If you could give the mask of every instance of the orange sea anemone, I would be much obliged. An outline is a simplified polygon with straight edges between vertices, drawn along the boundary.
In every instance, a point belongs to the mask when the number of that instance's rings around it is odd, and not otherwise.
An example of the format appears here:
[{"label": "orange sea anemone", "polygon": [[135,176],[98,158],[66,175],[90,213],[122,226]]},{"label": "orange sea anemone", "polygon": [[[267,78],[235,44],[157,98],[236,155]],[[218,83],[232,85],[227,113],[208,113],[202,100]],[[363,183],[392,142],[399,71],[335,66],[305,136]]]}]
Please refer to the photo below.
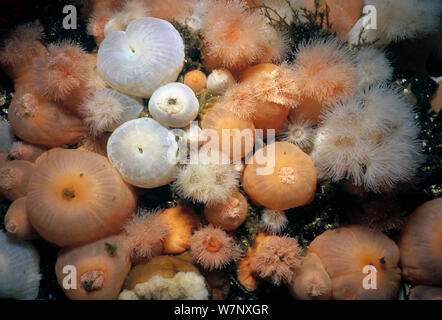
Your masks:
[{"label": "orange sea anemone", "polygon": [[329,300],[331,296],[332,283],[330,278],[317,255],[312,253],[303,258],[296,275],[289,285],[290,294],[296,299],[305,300]]},{"label": "orange sea anemone", "polygon": [[251,262],[251,269],[260,277],[266,279],[277,285],[281,283],[289,283],[294,277],[301,262],[301,250],[296,239],[286,236],[276,236],[264,242],[257,250]]},{"label": "orange sea anemone", "polygon": [[41,40],[43,36],[43,28],[39,21],[28,23],[18,26],[15,30],[14,29],[5,41],[4,47],[0,52],[0,63],[8,74],[15,82],[19,80],[20,77],[27,73],[33,64],[33,59],[39,57],[44,57],[46,54],[46,49]]},{"label": "orange sea anemone", "polygon": [[227,231],[231,231],[236,229],[246,220],[248,212],[248,204],[246,198],[237,190],[233,195],[229,197],[226,201],[209,205],[204,208],[204,215],[208,222],[215,226]]},{"label": "orange sea anemone", "polygon": [[163,254],[178,254],[182,253],[190,248],[190,239],[192,235],[192,230],[198,227],[201,223],[199,216],[189,207],[180,205],[175,207],[166,209],[162,212],[160,216],[162,220],[169,228],[169,232],[163,242]]},{"label": "orange sea anemone", "polygon": [[404,278],[413,283],[427,285],[442,285],[442,249],[442,198],[426,202],[417,208],[411,215],[403,231],[400,242],[402,271]]},{"label": "orange sea anemone", "polygon": [[[254,63],[263,62],[263,59],[268,58],[270,44],[268,34],[275,31],[269,28],[264,18],[258,12],[247,10],[247,4],[241,0],[234,0],[227,2],[214,2],[211,4],[207,14],[202,17],[202,34],[206,45],[205,50],[206,58],[205,65],[212,69],[222,67],[233,71],[242,69]],[[275,53],[274,55],[279,57],[283,54]],[[278,47],[273,44],[273,48]],[[279,40],[277,36],[274,37]]]},{"label": "orange sea anemone", "polygon": [[[309,253],[314,253],[319,257],[332,282],[332,298],[340,300],[379,300],[395,299],[399,289],[401,276],[399,266],[399,249],[394,242],[382,233],[373,231],[366,227],[358,225],[352,225],[332,230],[328,230],[314,239],[309,248]],[[367,276],[376,279],[374,283]],[[367,288],[364,284],[370,284]]]},{"label": "orange sea anemone", "polygon": [[178,1],[174,0],[149,0],[148,3],[148,7],[151,12],[151,16],[165,20],[171,21],[175,21],[183,23],[185,18],[191,13],[192,6],[197,0],[182,0]]},{"label": "orange sea anemone", "polygon": [[118,172],[113,168],[108,159],[93,152],[66,149],[62,150],[57,149],[47,153],[39,163],[29,183],[27,198],[27,208],[31,223],[40,235],[48,241],[62,247],[87,242],[118,232],[136,208],[136,200],[133,190],[122,179]]},{"label": "orange sea anemone", "polygon": [[[59,252],[55,268],[58,283],[68,298],[72,300],[115,300],[118,296],[123,286],[126,277],[130,270],[131,266],[129,255],[124,249],[124,235],[114,235],[85,245],[73,248],[65,248]],[[75,267],[76,276],[72,278],[73,274],[72,267]]]},{"label": "orange sea anemone", "polygon": [[38,93],[52,101],[61,102],[76,113],[78,107],[86,93],[86,84],[92,75],[92,70],[88,62],[87,53],[79,46],[69,41],[65,41],[58,44],[50,44],[48,47],[48,56],[45,58],[36,59],[35,77],[33,83]]},{"label": "orange sea anemone", "polygon": [[312,201],[316,190],[317,177],[314,165],[310,157],[297,147],[287,142],[276,142],[257,151],[251,159],[244,172],[242,179],[242,186],[250,198],[256,203],[271,209],[278,210],[285,210],[308,204]]},{"label": "orange sea anemone", "polygon": [[48,149],[35,145],[29,144],[25,142],[14,142],[9,153],[10,157],[16,160],[25,160],[33,162],[36,159],[44,152]]},{"label": "orange sea anemone", "polygon": [[[255,138],[255,126],[251,120],[238,118],[234,113],[224,108],[215,106],[207,111],[201,122],[201,128],[203,131],[209,129],[214,130],[218,135],[218,141],[208,141],[212,143],[218,143],[218,150],[221,150],[226,153],[230,152],[230,158],[232,162],[238,162],[253,150]],[[223,145],[227,144],[230,144],[230,150],[223,150]],[[225,140],[229,138],[229,142]]]},{"label": "orange sea anemone", "polygon": [[241,255],[241,251],[232,238],[226,234],[226,232],[210,225],[200,229],[193,234],[190,240],[191,244],[190,251],[195,262],[196,262],[206,269],[210,270],[222,268],[232,261],[235,261],[239,259]]},{"label": "orange sea anemone", "polygon": [[67,110],[39,95],[28,85],[22,85],[17,88],[12,101],[9,107],[8,119],[15,134],[22,139],[29,143],[51,147],[60,146],[66,144],[73,144],[77,142],[84,136],[85,132],[81,119],[76,116]]},{"label": "orange sea anemone", "polygon": [[126,234],[125,244],[130,254],[132,263],[134,264],[145,263],[155,256],[160,255],[163,250],[163,241],[167,236],[169,228],[167,224],[165,224],[160,216],[160,210],[149,212],[145,210],[141,210],[129,220],[124,227],[124,230]]},{"label": "orange sea anemone", "polygon": [[5,216],[4,221],[5,229],[11,234],[22,240],[32,240],[40,238],[38,234],[34,229],[29,220],[26,208],[26,197],[22,197],[15,200],[10,206]]},{"label": "orange sea anemone", "polygon": [[296,59],[293,66],[294,73],[296,77],[301,99],[299,106],[293,110],[291,115],[294,120],[300,120],[309,121],[313,124],[318,123],[320,114],[329,108],[335,102],[348,96],[353,90],[357,83],[357,73],[352,56],[342,43],[336,40],[314,40],[299,46]]},{"label": "orange sea anemone", "polygon": [[194,92],[194,93],[198,93],[202,91],[202,90],[206,88],[207,81],[207,77],[202,71],[198,70],[193,70],[188,72],[187,72],[184,77],[184,84],[191,88]]},{"label": "orange sea anemone", "polygon": [[19,198],[26,196],[28,189],[29,180],[34,171],[35,167],[33,163],[28,161],[22,160],[14,160],[12,161],[7,161],[2,165],[0,167],[0,195],[9,200],[9,201],[13,201]]}]

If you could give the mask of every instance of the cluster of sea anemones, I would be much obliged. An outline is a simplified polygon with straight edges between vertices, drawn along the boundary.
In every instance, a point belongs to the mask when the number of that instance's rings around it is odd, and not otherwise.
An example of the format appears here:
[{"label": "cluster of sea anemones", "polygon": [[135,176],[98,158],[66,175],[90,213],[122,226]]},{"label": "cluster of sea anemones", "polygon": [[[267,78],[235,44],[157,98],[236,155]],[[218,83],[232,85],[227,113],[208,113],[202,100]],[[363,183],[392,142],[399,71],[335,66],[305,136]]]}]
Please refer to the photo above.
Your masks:
[{"label": "cluster of sea anemones", "polygon": [[[227,296],[226,289],[234,282],[246,294],[259,289],[261,284],[286,287],[294,299],[394,299],[399,291],[401,277],[416,285],[413,296],[436,295],[441,285],[441,199],[426,202],[411,214],[391,202],[398,187],[413,183],[422,159],[416,115],[412,102],[392,81],[394,70],[385,50],[360,39],[351,47],[355,32],[360,29],[363,1],[263,0],[137,0],[113,1],[91,0],[82,13],[89,18],[87,28],[99,48],[92,54],[72,40],[46,44],[43,27],[38,21],[16,27],[5,40],[0,53],[0,63],[13,82],[15,93],[8,109],[8,121],[0,121],[0,201],[11,202],[3,221],[7,233],[0,232],[0,298],[36,298],[40,278],[38,254],[29,242],[40,238],[60,248],[55,266],[56,279],[69,299],[207,299]],[[361,202],[362,216],[358,224],[333,226],[316,217],[314,234],[309,238],[296,233],[309,227],[296,225],[315,212],[314,198],[325,189],[323,182],[344,182],[349,200]],[[426,33],[436,24],[434,11],[441,5],[424,0],[418,11],[429,14],[426,22],[409,8],[418,0],[403,1],[407,19],[418,22],[415,27],[405,26],[403,17],[394,16],[399,1],[365,0],[385,9],[381,14],[377,34],[383,44]],[[288,32],[303,22],[314,26],[316,36],[294,41],[305,31]],[[383,232],[402,230],[399,246]],[[75,268],[76,278],[67,284],[65,275]],[[368,270],[377,273],[377,279],[366,282]],[[159,194],[167,194],[167,201],[153,199]],[[20,277],[24,266],[29,267],[25,277]],[[389,194],[386,198],[376,198],[381,193]]]}]

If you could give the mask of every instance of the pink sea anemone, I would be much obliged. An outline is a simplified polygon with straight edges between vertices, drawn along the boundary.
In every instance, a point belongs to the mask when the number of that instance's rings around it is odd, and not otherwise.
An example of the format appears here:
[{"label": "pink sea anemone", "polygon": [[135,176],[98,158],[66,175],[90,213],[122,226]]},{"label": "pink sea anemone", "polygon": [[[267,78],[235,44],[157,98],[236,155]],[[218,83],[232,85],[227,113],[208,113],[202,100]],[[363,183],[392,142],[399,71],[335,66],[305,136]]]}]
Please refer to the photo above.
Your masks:
[{"label": "pink sea anemone", "polygon": [[24,142],[14,142],[9,153],[10,157],[16,160],[23,160],[34,161],[43,153],[47,150],[46,148]]},{"label": "pink sea anemone", "polygon": [[314,124],[318,123],[321,112],[335,102],[348,96],[353,90],[357,83],[357,71],[354,64],[353,57],[340,41],[334,40],[315,40],[300,45],[297,52],[297,57],[293,66],[302,101],[297,109],[293,111],[292,116],[296,119],[310,121]]},{"label": "pink sea anemone", "polygon": [[[258,12],[247,10],[247,6],[246,2],[239,0],[233,0],[228,2],[214,2],[211,4],[207,14],[202,17],[202,34],[206,43],[206,59],[205,64],[211,69],[222,67],[231,70],[239,70],[251,64],[255,63],[264,62],[263,59],[268,58],[269,50],[271,46],[268,39],[269,32],[275,32],[274,30],[270,30],[264,18]],[[277,53],[273,53],[274,56],[282,56],[282,54]],[[278,40],[277,36],[272,37],[273,41]],[[273,49],[279,46],[273,45]]]},{"label": "pink sea anemone", "polygon": [[273,237],[263,243],[259,248],[255,256],[253,257],[251,265],[253,271],[260,277],[268,280],[277,285],[281,283],[286,283],[292,280],[293,277],[296,273],[296,268],[301,264],[301,250],[296,239],[286,236],[280,237]]},{"label": "pink sea anemone", "polygon": [[219,269],[228,264],[229,262],[238,260],[241,256],[241,251],[232,238],[224,231],[210,225],[200,229],[193,234],[190,240],[191,245],[190,249],[194,260],[208,270]]},{"label": "pink sea anemone", "polygon": [[106,24],[111,18],[113,14],[112,10],[106,9],[102,9],[98,10],[94,10],[88,22],[87,29],[89,34],[93,36],[97,45],[100,45],[103,40],[104,40],[105,36],[104,32],[104,28]]},{"label": "pink sea anemone", "polygon": [[250,84],[246,83],[240,83],[232,86],[225,94],[221,99],[217,105],[217,107],[222,107],[232,112],[238,117],[242,119],[254,119],[257,108],[258,101],[256,99],[253,94],[253,88]]},{"label": "pink sea anemone", "polygon": [[126,234],[125,242],[126,246],[130,253],[132,262],[136,264],[150,260],[153,257],[161,254],[163,247],[163,241],[168,234],[169,229],[168,225],[163,222],[160,216],[160,211],[156,210],[156,211],[149,212],[145,210],[141,210],[138,214],[134,215],[124,227],[124,230]]}]

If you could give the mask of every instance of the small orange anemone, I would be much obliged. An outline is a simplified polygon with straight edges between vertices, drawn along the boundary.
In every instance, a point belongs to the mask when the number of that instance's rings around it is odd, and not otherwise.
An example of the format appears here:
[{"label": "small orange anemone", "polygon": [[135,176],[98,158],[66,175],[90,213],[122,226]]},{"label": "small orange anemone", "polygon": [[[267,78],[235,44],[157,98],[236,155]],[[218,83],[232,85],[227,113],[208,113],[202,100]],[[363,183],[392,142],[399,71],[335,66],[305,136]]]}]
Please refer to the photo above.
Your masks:
[{"label": "small orange anemone", "polygon": [[442,223],[442,198],[426,202],[416,209],[411,215],[404,229],[400,242],[401,260],[403,276],[409,281],[416,284],[431,285],[442,285]]},{"label": "small orange anemone", "polygon": [[[223,108],[214,106],[204,116],[201,122],[201,128],[203,131],[211,129],[218,134],[218,141],[208,141],[212,144],[216,144],[218,148],[217,149],[227,154],[230,152],[230,159],[234,162],[238,162],[253,150],[254,146],[254,142],[255,126],[251,120],[237,118],[233,112]],[[228,144],[230,145],[230,150],[224,150],[223,145]]]},{"label": "small orange anemone", "polygon": [[299,148],[287,142],[276,142],[261,149],[256,152],[245,169],[242,179],[242,186],[250,198],[256,203],[271,209],[278,210],[285,210],[308,204],[312,201],[316,190],[317,177],[314,165],[310,157]]},{"label": "small orange anemone", "polygon": [[[59,254],[55,267],[56,274],[58,283],[68,298],[72,300],[115,300],[118,296],[123,286],[126,277],[130,270],[131,266],[129,255],[124,249],[123,240],[125,236],[119,235],[115,235],[75,248],[64,248]],[[71,267],[75,267],[76,273],[74,274]]]},{"label": "small orange anemone", "polygon": [[166,237],[163,242],[163,254],[177,254],[182,253],[190,248],[190,239],[192,235],[192,230],[200,225],[201,222],[199,216],[189,207],[179,205],[175,207],[164,210],[160,216],[164,223],[168,225],[169,229],[168,235]]},{"label": "small orange anemone", "polygon": [[[395,298],[399,289],[401,276],[399,266],[399,249],[394,242],[382,233],[373,231],[366,227],[358,225],[352,225],[332,230],[328,230],[314,239],[309,248],[309,253],[314,253],[319,257],[332,282],[332,298],[342,300],[373,300],[386,300]],[[376,279],[376,283],[369,280],[365,281],[370,275]],[[364,288],[364,283],[370,284],[370,288]],[[376,290],[372,289],[372,285],[376,285]]]},{"label": "small orange anemone", "polygon": [[43,147],[42,147],[35,145],[30,144],[23,142],[15,142],[13,144],[9,154],[10,157],[16,160],[25,160],[33,162],[34,161],[43,153],[47,150]]},{"label": "small orange anemone", "polygon": [[248,212],[248,204],[246,198],[237,190],[232,196],[228,198],[225,202],[217,203],[213,205],[206,206],[204,209],[204,215],[208,222],[215,226],[227,231],[231,231],[236,229],[246,220]]},{"label": "small orange anemone", "polygon": [[9,200],[13,201],[19,198],[26,196],[28,190],[28,186],[30,178],[33,172],[35,167],[33,163],[28,161],[22,160],[15,160],[11,161],[6,161],[0,168],[0,195]]},{"label": "small orange anemone", "polygon": [[22,139],[29,143],[51,147],[60,146],[66,144],[73,144],[79,141],[85,135],[85,129],[80,118],[68,111],[34,92],[32,88],[28,85],[22,85],[17,88],[13,99],[9,107],[8,119],[15,134]]},{"label": "small orange anemone", "polygon": [[184,77],[184,84],[191,88],[194,92],[194,93],[198,93],[202,91],[202,90],[206,88],[207,81],[207,77],[202,71],[198,70],[193,70],[191,71],[186,73]]},{"label": "small orange anemone", "polygon": [[31,223],[40,235],[48,241],[59,246],[69,246],[94,240],[120,231],[129,216],[133,213],[136,206],[136,199],[132,189],[124,182],[118,172],[111,165],[108,159],[93,152],[66,149],[47,153],[39,164],[29,183],[27,199],[27,208]]},{"label": "small orange anemone", "polygon": [[38,234],[34,229],[29,220],[26,208],[26,197],[22,197],[14,201],[10,206],[5,216],[4,224],[7,231],[20,239],[25,240],[32,240],[40,238]]},{"label": "small orange anemone", "polygon": [[304,257],[297,273],[289,287],[291,295],[296,299],[305,300],[329,300],[331,296],[332,283],[330,278],[317,255],[312,253]]}]

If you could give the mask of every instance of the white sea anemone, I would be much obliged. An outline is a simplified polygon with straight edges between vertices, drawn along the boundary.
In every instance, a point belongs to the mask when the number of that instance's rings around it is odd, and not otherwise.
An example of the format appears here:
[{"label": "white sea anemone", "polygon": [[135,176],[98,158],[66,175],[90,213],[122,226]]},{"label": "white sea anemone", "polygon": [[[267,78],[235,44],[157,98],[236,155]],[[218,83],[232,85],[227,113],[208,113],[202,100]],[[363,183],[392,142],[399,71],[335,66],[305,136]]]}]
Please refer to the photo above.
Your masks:
[{"label": "white sea anemone", "polygon": [[288,220],[284,211],[274,210],[266,208],[262,212],[261,221],[261,225],[264,230],[269,233],[274,234],[278,234],[282,232],[286,227],[288,223]]},{"label": "white sea anemone", "polygon": [[120,173],[125,181],[135,186],[143,188],[154,188],[165,185],[171,182],[175,174],[176,168],[176,155],[178,150],[178,146],[175,140],[175,136],[158,122],[150,118],[141,118],[126,122],[115,130],[109,139],[107,146],[107,152],[109,160]]},{"label": "white sea anemone", "polygon": [[176,80],[183,67],[184,61],[184,46],[182,38],[176,29],[168,21],[150,17],[144,17],[131,22],[125,31],[118,31],[110,33],[101,44],[98,53],[97,69],[108,84],[117,90],[129,95],[148,98],[161,86]]},{"label": "white sea anemone", "polygon": [[207,80],[207,88],[212,94],[217,95],[222,95],[236,83],[235,79],[230,71],[226,69],[217,69],[212,71]]},{"label": "white sea anemone", "polygon": [[200,157],[198,163],[192,163],[182,167],[177,172],[176,179],[173,183],[173,189],[182,197],[197,202],[208,204],[212,204],[224,201],[237,190],[239,182],[239,172],[235,170],[235,166],[231,164],[223,164],[229,162],[227,157],[221,154],[219,161],[206,161]]},{"label": "white sea anemone", "polygon": [[348,179],[356,186],[362,186],[369,191],[380,192],[389,190],[399,183],[410,182],[421,162],[420,148],[418,140],[419,129],[415,121],[415,115],[412,107],[406,100],[405,96],[392,88],[384,86],[377,86],[367,90],[359,96],[354,96],[342,102],[336,104],[333,109],[324,114],[311,156],[313,160],[320,179],[329,177],[336,181],[343,179]]},{"label": "white sea anemone", "polygon": [[304,121],[300,120],[293,120],[289,119],[286,126],[283,130],[279,135],[279,140],[289,142],[299,147],[305,152],[309,151],[312,145],[314,137],[314,130],[309,122]]},{"label": "white sea anemone", "polygon": [[11,127],[7,121],[5,120],[1,120],[0,118],[0,153],[8,153],[10,150],[15,140],[14,135],[14,134]]},{"label": "white sea anemone", "polygon": [[365,47],[358,51],[355,57],[358,74],[358,85],[360,89],[364,89],[371,85],[373,85],[385,82],[391,79],[393,73],[393,69],[391,65],[384,52],[375,48],[371,47]]},{"label": "white sea anemone", "polygon": [[[377,24],[376,29],[363,29],[362,37],[369,41],[373,41],[378,39],[377,45],[386,45],[391,42],[397,41],[409,38],[414,38],[432,33],[437,33],[440,29],[440,15],[442,8],[442,3],[438,0],[364,0],[364,4],[374,6],[376,9]],[[349,32],[349,42],[355,44],[358,42],[359,36],[363,28],[364,17],[362,17]]]},{"label": "white sea anemone", "polygon": [[90,133],[94,135],[98,135],[105,132],[112,132],[119,126],[125,122],[135,119],[139,116],[143,109],[143,105],[135,99],[111,89],[104,88],[93,91],[80,108],[80,114],[82,115],[84,123],[88,126]]},{"label": "white sea anemone", "polygon": [[184,84],[180,83],[170,83],[161,87],[155,91],[149,101],[149,112],[153,118],[165,126],[179,128],[187,126],[197,117],[199,109],[199,102],[191,88]]},{"label": "white sea anemone", "polygon": [[41,276],[39,272],[39,257],[38,253],[32,244],[18,239],[0,230],[0,298],[11,298],[23,300],[32,300],[37,298]]}]

